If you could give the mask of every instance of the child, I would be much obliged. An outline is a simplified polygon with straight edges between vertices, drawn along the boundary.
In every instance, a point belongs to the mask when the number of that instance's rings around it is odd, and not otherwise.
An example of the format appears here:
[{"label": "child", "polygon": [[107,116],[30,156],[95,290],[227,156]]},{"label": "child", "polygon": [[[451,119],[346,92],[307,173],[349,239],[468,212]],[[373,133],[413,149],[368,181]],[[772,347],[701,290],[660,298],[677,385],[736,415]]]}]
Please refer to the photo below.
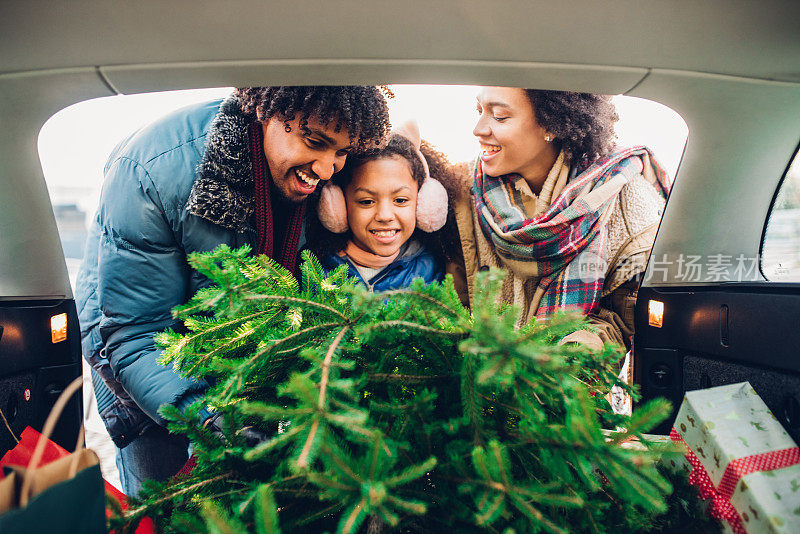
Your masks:
[{"label": "child", "polygon": [[442,258],[436,256],[421,242],[419,230],[429,233],[442,229],[447,217],[447,194],[440,182],[430,177],[429,163],[420,150],[420,136],[416,124],[411,122],[392,132],[386,146],[364,155],[348,157],[345,167],[322,189],[318,206],[319,220],[328,231],[337,234],[310,244],[326,270],[330,271],[343,264],[347,265],[351,276],[355,276],[371,291],[385,291],[409,286],[413,279],[420,277],[427,283],[443,280],[444,274]]}]

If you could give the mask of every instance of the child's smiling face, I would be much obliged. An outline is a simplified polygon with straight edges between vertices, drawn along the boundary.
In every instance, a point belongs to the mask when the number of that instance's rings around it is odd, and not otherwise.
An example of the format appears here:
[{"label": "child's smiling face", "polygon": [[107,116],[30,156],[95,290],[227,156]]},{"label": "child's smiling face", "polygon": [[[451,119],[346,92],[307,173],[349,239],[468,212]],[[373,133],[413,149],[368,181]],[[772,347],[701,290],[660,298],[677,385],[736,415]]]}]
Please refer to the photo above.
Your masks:
[{"label": "child's smiling face", "polygon": [[416,223],[416,210],[418,187],[408,162],[400,156],[369,161],[354,170],[352,179],[345,189],[348,222],[353,242],[361,248],[379,256],[388,257],[397,253],[399,249],[413,234]]}]

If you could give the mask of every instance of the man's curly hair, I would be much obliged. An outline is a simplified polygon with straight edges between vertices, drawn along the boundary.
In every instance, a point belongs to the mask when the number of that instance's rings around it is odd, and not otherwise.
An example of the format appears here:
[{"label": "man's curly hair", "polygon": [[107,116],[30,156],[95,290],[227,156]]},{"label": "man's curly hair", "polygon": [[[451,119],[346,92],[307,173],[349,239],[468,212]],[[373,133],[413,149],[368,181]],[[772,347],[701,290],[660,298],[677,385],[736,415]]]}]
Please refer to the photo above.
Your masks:
[{"label": "man's curly hair", "polygon": [[526,94],[533,105],[535,117],[539,125],[553,135],[560,144],[568,161],[584,167],[610,152],[616,144],[616,136],[613,125],[619,118],[610,96],[586,93],[525,89]]},{"label": "man's curly hair", "polygon": [[[342,171],[333,175],[331,182],[344,190],[352,180],[354,172],[368,162],[378,160],[398,157],[404,159],[409,165],[414,180],[420,188],[425,178],[424,167],[411,141],[400,135],[391,135],[385,147],[369,150],[361,154],[349,156]],[[316,217],[308,217],[307,236],[309,249],[320,257],[343,250],[351,233],[335,234],[324,228]],[[449,162],[444,154],[439,151],[432,145],[423,140],[420,147],[420,151],[426,159],[431,177],[440,181],[448,192],[448,202],[451,207],[454,200],[456,178],[452,171]],[[431,253],[443,259],[447,256],[443,242],[446,228],[429,234],[416,229],[412,237],[422,242]]]},{"label": "man's curly hair", "polygon": [[293,121],[299,113],[301,131],[307,132],[309,117],[325,125],[333,123],[335,133],[345,128],[356,151],[362,151],[383,142],[389,130],[390,126],[386,97],[391,95],[391,91],[382,86],[274,86],[272,87],[258,87],[238,88],[233,92],[239,100],[243,113],[256,116],[259,121],[265,121],[275,116],[285,122]]}]

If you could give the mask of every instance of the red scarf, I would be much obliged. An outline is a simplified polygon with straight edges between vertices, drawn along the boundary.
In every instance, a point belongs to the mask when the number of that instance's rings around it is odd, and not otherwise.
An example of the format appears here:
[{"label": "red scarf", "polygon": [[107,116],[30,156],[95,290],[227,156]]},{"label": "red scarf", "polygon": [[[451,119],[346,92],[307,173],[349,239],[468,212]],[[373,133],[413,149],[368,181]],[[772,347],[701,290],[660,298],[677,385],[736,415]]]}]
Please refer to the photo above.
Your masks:
[{"label": "red scarf", "polygon": [[275,232],[273,210],[270,191],[271,179],[263,146],[263,131],[260,122],[253,122],[249,129],[249,134],[253,168],[254,184],[254,212],[257,240],[256,254],[264,254],[273,259],[292,273],[296,273],[298,247],[303,223],[306,202],[292,204],[288,216],[288,222],[280,251],[275,252]]}]

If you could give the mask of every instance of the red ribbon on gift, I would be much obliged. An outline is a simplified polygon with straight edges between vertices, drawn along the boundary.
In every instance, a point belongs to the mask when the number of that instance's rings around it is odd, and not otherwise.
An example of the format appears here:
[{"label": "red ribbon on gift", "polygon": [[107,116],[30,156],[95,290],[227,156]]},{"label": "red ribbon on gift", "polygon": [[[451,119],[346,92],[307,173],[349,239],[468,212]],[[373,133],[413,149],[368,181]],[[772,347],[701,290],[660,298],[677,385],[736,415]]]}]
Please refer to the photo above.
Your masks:
[{"label": "red ribbon on gift", "polygon": [[692,466],[692,470],[689,476],[689,483],[698,488],[701,498],[706,499],[711,499],[708,510],[711,517],[728,521],[735,534],[746,534],[742,519],[730,500],[740,479],[749,474],[762,471],[770,471],[794,465],[800,463],[800,448],[795,447],[753,455],[733,460],[726,467],[718,487],[713,484],[705,468],[674,427],[669,435],[673,441],[686,445],[687,451],[686,457]]}]

